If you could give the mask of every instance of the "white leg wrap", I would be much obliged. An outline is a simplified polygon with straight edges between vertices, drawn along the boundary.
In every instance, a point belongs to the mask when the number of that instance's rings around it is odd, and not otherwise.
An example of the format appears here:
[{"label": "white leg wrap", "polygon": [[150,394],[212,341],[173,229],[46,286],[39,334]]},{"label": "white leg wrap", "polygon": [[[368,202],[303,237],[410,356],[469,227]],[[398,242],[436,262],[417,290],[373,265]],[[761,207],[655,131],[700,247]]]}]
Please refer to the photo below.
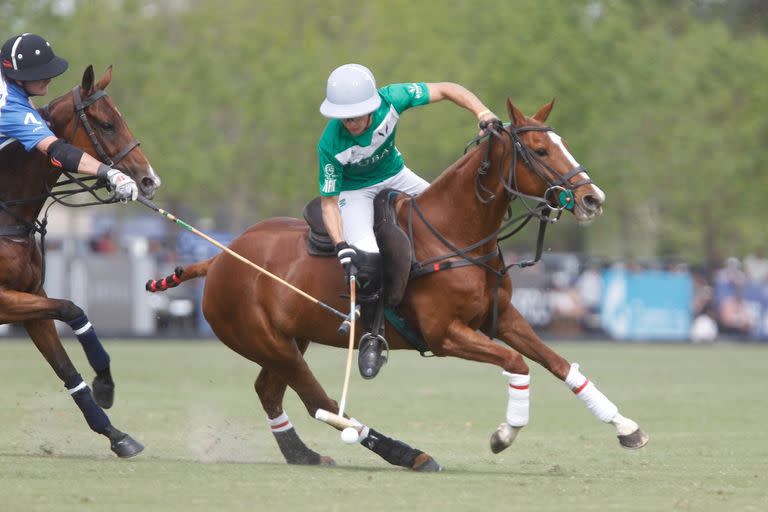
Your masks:
[{"label": "white leg wrap", "polygon": [[600,420],[607,423],[612,422],[618,413],[618,408],[591,382],[579,371],[579,364],[573,363],[565,381],[566,385],[584,402],[589,410]]},{"label": "white leg wrap", "polygon": [[293,426],[288,417],[287,413],[283,412],[281,415],[273,419],[267,418],[269,425],[273,433],[282,432],[289,430],[294,427]]},{"label": "white leg wrap", "polygon": [[529,387],[530,383],[530,375],[515,374],[504,371],[502,375],[508,377],[508,391],[509,395],[506,416],[506,421],[510,426],[519,428],[527,425],[529,421],[530,395]]}]

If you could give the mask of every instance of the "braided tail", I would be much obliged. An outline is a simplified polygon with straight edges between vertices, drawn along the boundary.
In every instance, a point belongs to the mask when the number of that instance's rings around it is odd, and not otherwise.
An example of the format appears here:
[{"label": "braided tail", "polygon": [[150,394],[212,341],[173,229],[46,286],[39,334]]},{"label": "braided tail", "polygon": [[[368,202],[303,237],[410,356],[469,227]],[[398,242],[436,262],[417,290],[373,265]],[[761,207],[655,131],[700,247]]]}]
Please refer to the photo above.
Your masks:
[{"label": "braided tail", "polygon": [[145,289],[152,293],[161,292],[173,288],[186,281],[197,278],[206,276],[208,268],[215,257],[184,267],[179,266],[175,268],[174,273],[159,280],[149,279],[145,285]]}]

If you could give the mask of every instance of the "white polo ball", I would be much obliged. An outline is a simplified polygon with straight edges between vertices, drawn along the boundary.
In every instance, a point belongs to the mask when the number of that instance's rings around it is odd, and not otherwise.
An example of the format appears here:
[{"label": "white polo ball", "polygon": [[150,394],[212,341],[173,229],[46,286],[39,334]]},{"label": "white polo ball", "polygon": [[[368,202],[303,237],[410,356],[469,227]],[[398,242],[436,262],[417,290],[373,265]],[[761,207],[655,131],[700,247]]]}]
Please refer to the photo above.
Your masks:
[{"label": "white polo ball", "polygon": [[355,428],[351,427],[346,427],[341,433],[341,438],[344,443],[351,444],[358,442],[358,432]]}]

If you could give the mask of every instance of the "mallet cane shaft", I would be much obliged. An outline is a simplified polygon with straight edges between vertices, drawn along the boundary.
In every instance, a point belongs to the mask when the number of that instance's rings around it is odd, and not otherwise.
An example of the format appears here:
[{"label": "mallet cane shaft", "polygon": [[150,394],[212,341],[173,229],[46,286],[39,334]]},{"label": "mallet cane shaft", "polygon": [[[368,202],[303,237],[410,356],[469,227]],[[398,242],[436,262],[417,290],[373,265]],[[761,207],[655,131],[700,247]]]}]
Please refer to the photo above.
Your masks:
[{"label": "mallet cane shaft", "polygon": [[350,317],[349,324],[350,326],[348,350],[345,373],[338,415],[343,417],[345,408],[350,378],[354,347],[356,311],[356,279],[353,274],[350,278]]},{"label": "mallet cane shaft", "polygon": [[[136,200],[146,206],[199,237],[214,245],[231,256],[262,273],[272,279],[286,286],[308,300],[322,307],[328,311],[342,318],[346,321],[348,317],[343,313],[328,305],[319,300],[256,264],[234,251],[170,213],[154,204],[153,202],[139,195]],[[354,313],[352,321],[354,323]],[[353,327],[352,332],[355,332]]]}]

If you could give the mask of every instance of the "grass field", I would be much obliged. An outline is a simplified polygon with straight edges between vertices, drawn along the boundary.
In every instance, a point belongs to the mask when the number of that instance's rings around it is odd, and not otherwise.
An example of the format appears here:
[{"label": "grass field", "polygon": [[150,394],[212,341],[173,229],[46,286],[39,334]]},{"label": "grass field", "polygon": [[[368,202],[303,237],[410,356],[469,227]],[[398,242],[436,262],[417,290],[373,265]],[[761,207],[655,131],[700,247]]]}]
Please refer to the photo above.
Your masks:
[{"label": "grass field", "polygon": [[[347,411],[375,428],[432,454],[445,468],[441,474],[418,474],[388,465],[363,447],[341,444],[337,431],[308,417],[296,395],[289,391],[285,408],[308,446],[337,460],[338,468],[287,466],[275,444],[252,386],[258,368],[217,342],[107,341],[118,387],[116,403],[109,413],[114,424],[147,445],[144,453],[131,460],[119,460],[110,452],[107,440],[90,432],[73,402],[30,341],[4,341],[0,343],[0,511],[32,511],[343,511],[482,511],[523,510],[768,511],[768,401],[766,394],[768,346],[744,345],[699,346],[560,342],[552,346],[582,369],[619,407],[622,413],[638,421],[651,437],[649,445],[638,452],[620,449],[612,428],[599,422],[560,383],[539,366],[532,366],[532,421],[509,450],[493,456],[488,447],[488,437],[503,418],[506,405],[505,381],[497,368],[449,359],[422,359],[416,354],[396,351],[378,379],[369,382],[353,375]],[[345,360],[344,351],[311,346],[307,358],[331,396],[339,398]],[[76,365],[90,382],[92,375],[78,344],[65,344]]]}]

